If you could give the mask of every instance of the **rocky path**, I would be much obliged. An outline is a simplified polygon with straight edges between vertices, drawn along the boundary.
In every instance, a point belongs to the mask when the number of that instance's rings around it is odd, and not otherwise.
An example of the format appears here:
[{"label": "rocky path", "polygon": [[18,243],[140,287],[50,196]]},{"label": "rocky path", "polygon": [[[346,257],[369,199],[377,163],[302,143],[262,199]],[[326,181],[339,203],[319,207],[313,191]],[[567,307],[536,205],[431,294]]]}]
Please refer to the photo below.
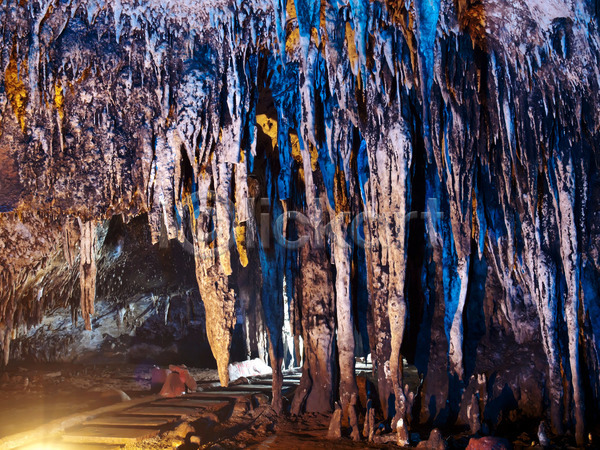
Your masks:
[{"label": "rocky path", "polygon": [[[239,384],[225,388],[209,383],[201,384],[197,392],[175,398],[163,398],[159,396],[148,396],[77,415],[50,423],[29,432],[0,439],[0,448],[38,449],[42,448],[81,449],[89,450],[128,447],[134,447],[142,441],[157,440],[156,446],[149,444],[147,448],[164,448],[157,443],[166,436],[173,444],[191,442],[200,444],[206,442],[203,436],[197,434],[190,423],[200,423],[204,420],[214,423],[223,423],[238,414],[244,413],[270,401],[271,391],[270,378],[265,377],[249,378],[247,384]],[[294,372],[287,372],[284,378],[283,392],[284,396],[291,396],[299,381],[301,374]]]}]

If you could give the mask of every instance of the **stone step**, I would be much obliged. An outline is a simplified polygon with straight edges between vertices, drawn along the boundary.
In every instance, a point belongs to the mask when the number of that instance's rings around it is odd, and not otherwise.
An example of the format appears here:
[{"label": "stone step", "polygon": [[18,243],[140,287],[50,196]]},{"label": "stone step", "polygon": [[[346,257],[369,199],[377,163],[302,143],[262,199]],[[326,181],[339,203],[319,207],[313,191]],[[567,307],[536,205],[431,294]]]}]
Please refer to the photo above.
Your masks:
[{"label": "stone step", "polygon": [[109,416],[102,416],[86,421],[83,425],[88,426],[92,425],[101,426],[120,426],[143,427],[160,427],[166,424],[177,420],[177,416],[152,416],[146,415],[142,416],[128,415],[111,415]]},{"label": "stone step", "polygon": [[227,388],[219,388],[221,389],[210,390],[193,393],[185,395],[187,398],[202,399],[225,399],[236,400],[240,398],[246,397],[259,392],[260,391],[253,391],[247,388],[243,390],[235,391],[228,390]]},{"label": "stone step", "polygon": [[195,412],[197,409],[193,407],[171,406],[158,406],[154,404],[148,404],[125,410],[121,414],[126,415],[158,416],[179,416],[177,417],[187,416]]},{"label": "stone step", "polygon": [[232,391],[237,392],[271,392],[273,386],[264,384],[257,384],[255,385],[240,385],[232,386],[222,389],[226,392]]},{"label": "stone step", "polygon": [[[262,379],[258,380],[252,380],[255,382],[250,384],[236,385],[237,386],[244,386],[248,387],[257,386],[267,386],[271,387],[272,385],[272,380],[270,379]],[[296,386],[299,384],[300,378],[294,379],[296,378],[292,379],[284,379],[283,382],[283,386]],[[235,386],[231,386],[229,387],[233,387]]]},{"label": "stone step", "polygon": [[161,400],[152,403],[153,406],[189,407],[203,409],[220,409],[229,405],[230,402],[226,400],[211,399],[189,398],[189,396],[185,396],[183,397]]},{"label": "stone step", "polygon": [[37,443],[19,447],[18,450],[32,450],[49,449],[72,450],[115,450],[115,444],[107,444],[85,443],[68,443],[58,439],[54,440],[44,440],[43,443]]},{"label": "stone step", "polygon": [[157,436],[160,431],[158,428],[119,427],[90,426],[80,426],[66,430],[62,437],[64,442],[83,444],[89,443],[96,444],[105,444],[120,445],[133,444],[141,440]]}]

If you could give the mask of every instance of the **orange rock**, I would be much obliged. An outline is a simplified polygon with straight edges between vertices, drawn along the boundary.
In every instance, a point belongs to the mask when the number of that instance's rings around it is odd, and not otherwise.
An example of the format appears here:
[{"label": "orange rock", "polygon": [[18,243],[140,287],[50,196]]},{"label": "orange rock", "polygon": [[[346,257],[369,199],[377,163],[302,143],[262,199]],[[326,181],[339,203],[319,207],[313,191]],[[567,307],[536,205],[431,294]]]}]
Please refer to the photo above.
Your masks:
[{"label": "orange rock", "polygon": [[466,448],[468,450],[509,450],[512,448],[509,442],[505,439],[494,437],[483,437],[481,438],[471,438]]}]

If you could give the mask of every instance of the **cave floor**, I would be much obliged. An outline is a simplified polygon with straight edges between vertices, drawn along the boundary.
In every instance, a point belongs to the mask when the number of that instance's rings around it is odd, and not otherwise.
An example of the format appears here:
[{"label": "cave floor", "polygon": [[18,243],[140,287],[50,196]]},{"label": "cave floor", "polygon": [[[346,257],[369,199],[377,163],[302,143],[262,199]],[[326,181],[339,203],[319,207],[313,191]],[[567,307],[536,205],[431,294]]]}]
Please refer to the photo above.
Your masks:
[{"label": "cave floor", "polygon": [[[26,435],[36,428],[61,421],[68,416],[84,415],[100,408],[130,404],[122,401],[130,397],[133,402],[152,401],[150,365],[116,364],[17,364],[4,369],[0,375],[0,440],[7,436],[13,437],[19,433]],[[203,440],[214,447],[279,448],[331,448],[331,442],[326,440],[330,416],[321,414],[306,414],[301,417],[277,416],[270,407],[267,386],[270,382],[270,377],[252,380],[253,386],[238,384],[230,387],[227,393],[235,399],[215,418],[214,411],[186,419],[197,429],[204,429]],[[89,450],[115,448],[143,448],[148,449],[173,448],[173,443],[186,444],[176,430],[163,432],[171,427],[160,430],[162,434],[124,446],[76,443],[66,443],[60,438],[54,440],[44,439],[18,448],[40,449],[61,449],[80,448]],[[189,368],[190,373],[207,392],[195,394],[205,398],[212,393],[219,394],[217,370]],[[300,372],[287,374],[284,385],[285,400],[289,406]],[[379,448],[364,442],[354,443],[348,439],[335,444],[335,448]],[[371,367],[358,363],[357,372],[366,372]],[[257,395],[261,396],[259,403],[254,405]],[[246,401],[251,398],[250,407],[245,407]],[[255,393],[248,395],[248,389]]]},{"label": "cave floor", "polygon": [[[199,448],[190,442],[190,429],[201,438],[203,448],[301,449],[352,448],[389,448],[395,445],[354,442],[347,438],[332,442],[326,439],[331,416],[326,414],[305,414],[301,416],[278,415],[269,407],[269,377],[251,379],[249,384],[235,384],[226,390],[219,387],[217,370],[189,368],[190,373],[204,391],[176,399],[167,400],[151,395],[150,365],[119,364],[102,365],[52,364],[21,364],[4,369],[0,374],[0,448],[2,448],[2,438],[20,433],[26,434],[40,426],[62,421],[67,416],[83,416],[93,410],[116,408],[114,412],[93,417],[92,421],[105,420],[112,415],[121,418],[127,413],[122,410],[136,408],[135,402],[143,412],[129,416],[132,422],[117,424],[122,431],[128,425],[133,434],[155,427],[153,436],[133,439],[128,445],[103,444],[67,443],[64,439],[69,430],[77,430],[77,425],[69,428],[54,440],[36,438],[18,449],[68,449],[101,450],[119,448],[129,450],[138,449]],[[172,402],[175,409],[183,403],[206,403],[192,414],[161,422],[164,416],[152,414],[150,410],[158,403]],[[457,430],[444,430],[449,448],[465,448],[469,434]],[[301,373],[286,373],[284,384],[284,406],[289,405]],[[531,430],[521,436],[499,433],[509,438],[514,448],[531,447],[535,434],[533,424]],[[420,381],[414,367],[405,367],[405,379],[412,391]],[[357,363],[357,374],[364,376],[370,372],[370,365]],[[569,448],[568,440],[554,443],[561,448]],[[426,439],[430,430],[419,430],[421,436]],[[94,425],[88,419],[81,427]],[[111,424],[98,423],[100,429]],[[129,397],[132,401],[122,402]]]},{"label": "cave floor", "polygon": [[[6,367],[0,375],[0,438],[26,431],[60,418],[122,402],[126,398],[136,399],[149,394],[151,386],[150,365],[120,364],[85,365],[59,363],[61,364],[22,364]],[[217,370],[189,368],[191,375],[200,383],[209,383],[218,380]]]}]

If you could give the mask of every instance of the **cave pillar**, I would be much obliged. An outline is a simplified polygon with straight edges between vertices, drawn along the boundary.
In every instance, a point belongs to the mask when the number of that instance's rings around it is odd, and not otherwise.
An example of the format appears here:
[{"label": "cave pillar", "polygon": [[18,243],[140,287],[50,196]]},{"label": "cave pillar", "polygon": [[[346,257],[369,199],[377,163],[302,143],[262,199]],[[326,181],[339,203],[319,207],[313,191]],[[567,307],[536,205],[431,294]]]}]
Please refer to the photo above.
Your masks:
[{"label": "cave pillar", "polygon": [[430,422],[435,425],[444,424],[448,414],[447,402],[449,389],[448,366],[447,352],[449,344],[444,324],[445,312],[443,250],[443,241],[441,235],[435,228],[432,212],[430,210],[427,215],[426,226],[431,251],[429,255],[431,259],[427,273],[427,285],[429,286],[430,318],[424,325],[429,331],[429,337],[427,361],[427,371],[424,375],[424,380],[421,392],[421,406],[420,417],[423,422]]},{"label": "cave pillar", "polygon": [[292,404],[291,412],[296,415],[303,411],[325,413],[332,411],[334,392],[334,340],[335,320],[332,270],[328,253],[316,235],[316,230],[309,224],[298,221],[298,235],[309,238],[299,250],[299,270],[296,296],[299,306],[300,318],[304,348],[302,377]]},{"label": "cave pillar", "polygon": [[355,351],[354,330],[352,308],[352,301],[350,291],[351,259],[351,249],[344,238],[347,233],[347,226],[344,215],[340,215],[333,222],[333,228],[334,236],[332,250],[336,276],[335,283],[335,292],[337,327],[337,344],[340,372],[339,396],[341,403],[342,411],[347,415],[347,408],[352,407],[352,395],[358,396],[358,389],[355,374]]},{"label": "cave pillar", "polygon": [[268,350],[270,363],[272,370],[272,405],[275,411],[282,412],[282,394],[283,374],[282,370],[283,362],[283,338],[282,334],[284,323],[283,288],[283,279],[285,255],[285,249],[279,248],[261,248],[262,279],[263,283],[261,300],[268,339]]},{"label": "cave pillar", "polygon": [[[380,402],[386,418],[392,419],[392,428],[401,427],[402,444],[406,444],[406,401],[403,383],[401,347],[407,318],[407,309],[404,291],[406,262],[407,209],[410,193],[410,168],[412,147],[410,133],[403,119],[396,113],[391,113],[379,122],[370,123],[364,131],[369,169],[369,178],[365,185],[365,238],[369,291],[374,324],[370,327],[370,336],[374,365],[377,374]],[[368,88],[367,97],[374,106],[381,100]]]}]

